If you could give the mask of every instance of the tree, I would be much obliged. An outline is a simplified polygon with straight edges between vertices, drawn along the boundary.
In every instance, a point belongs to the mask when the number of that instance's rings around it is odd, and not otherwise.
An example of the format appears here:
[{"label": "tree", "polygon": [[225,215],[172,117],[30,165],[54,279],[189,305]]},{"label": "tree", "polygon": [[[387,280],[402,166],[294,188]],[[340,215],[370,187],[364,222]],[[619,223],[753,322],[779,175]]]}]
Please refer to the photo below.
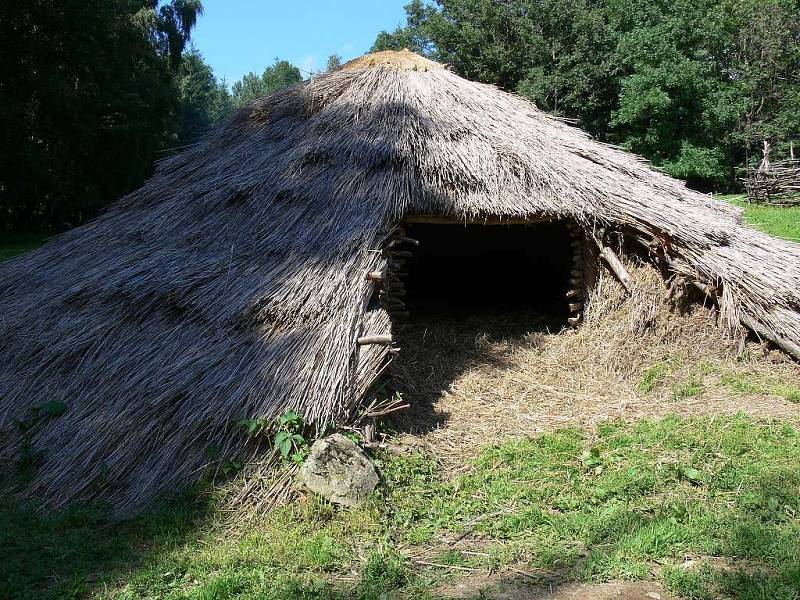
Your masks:
[{"label": "tree", "polygon": [[232,100],[235,107],[241,107],[256,99],[278,90],[300,82],[303,78],[299,69],[287,61],[276,59],[274,64],[266,68],[260,78],[252,72],[244,76],[243,79],[233,84],[232,91]]},{"label": "tree", "polygon": [[87,220],[105,203],[138,186],[150,172],[155,154],[169,143],[178,96],[174,80],[176,68],[202,4],[196,0],[173,0],[160,4],[155,0],[106,0],[92,3],[76,0],[29,0],[0,3],[0,33],[5,49],[0,62],[0,226],[57,228]]},{"label": "tree", "polygon": [[218,82],[210,66],[205,63],[201,54],[195,49],[183,55],[178,74],[179,105],[175,136],[176,144],[183,145],[195,141],[197,137],[224,119],[233,109],[233,100],[224,82]]},{"label": "tree", "polygon": [[435,7],[416,0],[406,5],[406,25],[378,34],[373,50],[409,48],[446,63],[461,75],[520,93],[548,112],[578,120],[581,126],[600,139],[625,146],[700,189],[736,185],[735,166],[745,160],[747,150],[754,141],[767,138],[785,145],[800,134],[800,0],[469,0],[437,0]]},{"label": "tree", "polygon": [[412,0],[405,8],[407,22],[405,26],[398,26],[393,32],[381,31],[378,35],[372,47],[371,52],[390,50],[400,50],[407,49],[418,53],[427,55],[432,53],[432,36],[426,31],[429,20],[436,17],[438,13],[434,7],[425,5],[421,0]]},{"label": "tree", "polygon": [[749,152],[752,146],[760,147],[762,140],[770,140],[779,154],[786,154],[789,141],[800,139],[800,0],[728,0],[722,4],[733,34],[726,50],[731,60],[724,66],[730,74],[728,83],[718,94],[718,110],[729,116],[732,126],[731,141]]},{"label": "tree", "polygon": [[329,72],[333,71],[341,67],[342,63],[341,56],[337,54],[333,54],[328,57],[326,65],[326,71]]}]

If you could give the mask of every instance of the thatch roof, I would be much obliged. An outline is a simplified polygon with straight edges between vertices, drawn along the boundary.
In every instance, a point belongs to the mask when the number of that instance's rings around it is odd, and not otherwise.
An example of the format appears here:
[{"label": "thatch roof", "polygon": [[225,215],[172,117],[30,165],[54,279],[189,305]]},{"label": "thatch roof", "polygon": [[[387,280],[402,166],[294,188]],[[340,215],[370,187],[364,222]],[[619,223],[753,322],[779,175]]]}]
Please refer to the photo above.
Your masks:
[{"label": "thatch roof", "polygon": [[[464,80],[436,63],[405,52],[375,54],[255,102],[193,147],[162,162],[153,178],[94,222],[61,235],[42,248],[0,265],[0,459],[4,472],[13,472],[23,441],[11,419],[36,425],[26,433],[38,465],[25,493],[58,506],[75,499],[106,499],[123,512],[133,511],[160,492],[177,488],[198,477],[213,446],[226,457],[249,452],[245,436],[233,424],[242,419],[278,416],[291,407],[315,423],[345,419],[380,369],[386,347],[356,345],[359,335],[389,332],[390,318],[382,309],[367,309],[373,289],[364,272],[382,268],[385,259],[376,250],[395,224],[409,214],[445,215],[460,219],[572,218],[589,229],[602,224],[657,242],[672,268],[703,284],[718,297],[723,318],[731,326],[743,322],[800,356],[800,246],[742,227],[737,209],[694,192],[627,153],[592,140],[584,133],[539,111],[527,101],[489,86]],[[35,419],[35,408],[54,400],[66,404],[64,415]]]}]

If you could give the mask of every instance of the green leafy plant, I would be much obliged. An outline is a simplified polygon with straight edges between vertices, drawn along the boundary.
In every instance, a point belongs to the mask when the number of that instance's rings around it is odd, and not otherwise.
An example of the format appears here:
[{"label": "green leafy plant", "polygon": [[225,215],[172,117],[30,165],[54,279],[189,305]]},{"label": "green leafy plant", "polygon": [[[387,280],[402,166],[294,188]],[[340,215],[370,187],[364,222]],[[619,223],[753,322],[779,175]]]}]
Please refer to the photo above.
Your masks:
[{"label": "green leafy plant", "polygon": [[237,473],[241,470],[243,466],[240,460],[234,459],[228,459],[223,461],[220,467],[225,476],[230,476]]},{"label": "green leafy plant", "polygon": [[305,425],[303,418],[296,411],[287,411],[277,420],[277,430],[274,437],[274,447],[278,450],[285,461],[290,460],[298,464],[302,463],[305,459],[308,453],[308,442],[303,433]]},{"label": "green leafy plant", "polygon": [[237,426],[245,430],[249,436],[254,436],[258,434],[266,428],[267,422],[263,419],[244,419],[237,422]]},{"label": "green leafy plant", "polygon": [[299,464],[304,461],[308,453],[308,441],[304,435],[305,423],[301,415],[295,411],[290,410],[279,417],[276,422],[266,419],[243,419],[235,423],[237,427],[244,430],[248,436],[256,436],[274,430],[273,446],[278,450],[285,461],[291,461]]}]

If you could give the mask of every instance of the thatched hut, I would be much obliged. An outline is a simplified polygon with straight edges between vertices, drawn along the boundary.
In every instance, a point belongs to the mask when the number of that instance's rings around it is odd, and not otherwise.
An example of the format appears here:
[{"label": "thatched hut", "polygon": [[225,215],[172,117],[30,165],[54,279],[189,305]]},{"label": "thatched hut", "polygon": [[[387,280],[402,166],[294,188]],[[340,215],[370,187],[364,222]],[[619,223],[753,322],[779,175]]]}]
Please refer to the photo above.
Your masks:
[{"label": "thatched hut", "polygon": [[[158,494],[195,480],[209,460],[209,447],[230,458],[253,450],[236,423],[244,419],[271,419],[293,408],[312,423],[345,422],[390,359],[393,320],[404,316],[402,261],[415,251],[410,230],[415,226],[454,260],[476,245],[516,240],[506,252],[533,246],[551,267],[545,276],[520,262],[508,286],[534,296],[538,287],[518,287],[528,279],[552,293],[551,276],[557,279],[573,325],[580,324],[583,297],[599,264],[626,279],[611,239],[638,246],[678,284],[700,289],[718,305],[722,324],[733,330],[743,325],[800,358],[800,246],[742,227],[739,210],[690,190],[622,150],[593,141],[581,131],[543,113],[523,99],[490,86],[464,80],[438,64],[408,52],[368,54],[332,72],[254,102],[193,147],[160,163],[154,177],[95,221],[57,237],[40,249],[0,265],[0,465],[12,484],[22,448],[35,465],[23,493],[57,507],[75,499],[110,501],[121,513],[134,511]],[[509,235],[494,235],[499,224],[524,228]],[[454,232],[453,224],[470,225],[469,241]]]}]

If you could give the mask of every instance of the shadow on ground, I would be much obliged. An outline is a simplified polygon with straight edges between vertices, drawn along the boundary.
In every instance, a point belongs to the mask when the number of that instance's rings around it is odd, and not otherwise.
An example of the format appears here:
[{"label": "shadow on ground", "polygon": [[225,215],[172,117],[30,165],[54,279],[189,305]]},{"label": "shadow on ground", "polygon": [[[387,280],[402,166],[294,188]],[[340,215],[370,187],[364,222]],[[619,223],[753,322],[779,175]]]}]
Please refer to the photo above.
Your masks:
[{"label": "shadow on ground", "polygon": [[119,523],[107,519],[103,510],[95,508],[70,509],[53,515],[42,515],[10,503],[0,504],[0,598],[30,599],[84,597],[129,575],[158,556],[196,537],[210,517],[210,505],[205,495],[195,494],[163,502],[136,519]]}]

